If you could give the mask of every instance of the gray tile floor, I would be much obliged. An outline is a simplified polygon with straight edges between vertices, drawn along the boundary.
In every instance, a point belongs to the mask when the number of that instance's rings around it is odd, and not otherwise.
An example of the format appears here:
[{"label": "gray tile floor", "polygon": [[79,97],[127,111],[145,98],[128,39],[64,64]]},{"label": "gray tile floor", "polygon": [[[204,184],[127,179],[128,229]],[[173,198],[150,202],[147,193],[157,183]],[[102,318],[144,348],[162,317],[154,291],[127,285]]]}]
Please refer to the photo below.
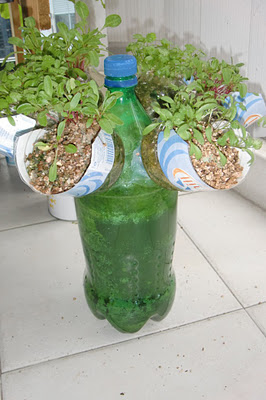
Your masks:
[{"label": "gray tile floor", "polygon": [[149,321],[142,330],[133,335],[116,332],[106,321],[97,320],[90,312],[84,298],[82,284],[84,261],[77,224],[54,219],[47,211],[47,200],[29,190],[20,180],[15,169],[6,165],[5,159],[0,159],[0,311],[1,315],[0,326],[1,390],[2,400],[83,400],[89,398],[95,400],[137,399],[146,400],[176,399],[193,400],[266,400],[266,213],[232,191],[219,193],[202,193],[179,196],[179,220],[174,261],[177,283],[175,303],[169,315],[162,322]]}]

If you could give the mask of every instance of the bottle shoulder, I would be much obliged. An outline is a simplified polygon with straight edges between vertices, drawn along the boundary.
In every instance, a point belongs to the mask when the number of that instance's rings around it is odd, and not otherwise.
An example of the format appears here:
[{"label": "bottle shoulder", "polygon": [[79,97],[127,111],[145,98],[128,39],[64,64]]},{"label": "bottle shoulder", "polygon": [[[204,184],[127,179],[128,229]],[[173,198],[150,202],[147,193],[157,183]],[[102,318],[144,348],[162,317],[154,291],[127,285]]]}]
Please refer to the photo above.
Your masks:
[{"label": "bottle shoulder", "polygon": [[158,186],[150,179],[143,165],[141,154],[141,144],[143,136],[142,133],[145,127],[151,123],[150,119],[143,108],[136,96],[133,88],[122,90],[123,95],[118,99],[116,104],[110,111],[121,119],[124,125],[117,125],[114,130],[121,140],[123,148],[123,165],[120,163],[121,173],[119,178],[116,182],[109,190],[111,195],[124,195],[129,196],[139,192],[145,192],[152,190],[157,190]]}]

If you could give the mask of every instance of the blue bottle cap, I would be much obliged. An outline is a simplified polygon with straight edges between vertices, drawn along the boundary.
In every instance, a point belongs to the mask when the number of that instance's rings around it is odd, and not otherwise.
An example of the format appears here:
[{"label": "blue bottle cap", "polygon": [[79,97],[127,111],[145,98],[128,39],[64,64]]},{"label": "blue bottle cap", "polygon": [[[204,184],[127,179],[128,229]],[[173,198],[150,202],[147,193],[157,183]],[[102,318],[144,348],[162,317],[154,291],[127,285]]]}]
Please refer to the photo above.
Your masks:
[{"label": "blue bottle cap", "polygon": [[126,77],[134,75],[137,73],[137,63],[136,58],[132,55],[120,54],[122,55],[114,55],[107,57],[104,61],[104,72],[107,77],[112,77],[117,78],[121,77]]}]

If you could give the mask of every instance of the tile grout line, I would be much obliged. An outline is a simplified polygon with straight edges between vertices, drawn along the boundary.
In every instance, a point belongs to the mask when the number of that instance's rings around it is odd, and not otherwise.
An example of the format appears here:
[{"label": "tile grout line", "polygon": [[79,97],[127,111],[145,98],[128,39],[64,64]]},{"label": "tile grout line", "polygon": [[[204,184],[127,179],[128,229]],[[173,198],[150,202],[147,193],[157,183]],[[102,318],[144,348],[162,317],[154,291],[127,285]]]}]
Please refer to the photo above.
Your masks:
[{"label": "tile grout line", "polygon": [[3,390],[2,379],[1,378],[2,374],[0,377],[0,399],[3,400],[4,400]]},{"label": "tile grout line", "polygon": [[[244,307],[241,301],[237,297],[218,272],[208,258],[190,236],[189,234],[179,222],[178,225],[193,244],[204,258],[219,277],[239,304],[240,304],[241,308],[233,310],[220,314],[218,314],[195,321],[194,321],[177,326],[169,328],[164,329],[160,331],[145,334],[139,337],[130,338],[124,341],[109,344],[91,349],[86,350],[52,359],[39,362],[35,364],[30,364],[22,367],[9,370],[3,372],[0,368],[0,380],[2,384],[2,380],[1,377],[6,374],[33,367],[58,360],[67,358],[89,352],[106,348],[141,339],[150,336],[163,333],[168,331],[175,330],[214,318],[243,310],[245,311],[246,315],[250,318],[260,331],[266,339],[266,335],[257,324],[253,317],[248,314],[248,309],[258,305],[260,305],[256,304]],[[11,228],[0,231],[0,233],[6,231],[38,225],[46,223],[54,222],[58,221],[56,218],[52,220],[44,221],[27,225]],[[1,390],[2,400],[3,400],[3,385],[1,385]],[[261,304],[266,303],[266,302],[262,302]]]},{"label": "tile grout line", "polygon": [[0,400],[4,400],[3,388],[2,379],[3,374],[2,369],[2,360],[0,357]]},{"label": "tile grout line", "polygon": [[250,308],[252,307],[250,307],[244,308],[245,311],[248,316],[253,322],[257,327],[263,335],[265,338],[266,340],[266,331],[265,333],[261,327],[260,327],[256,321],[253,316],[251,316],[248,312],[248,308]]},{"label": "tile grout line", "polygon": [[227,288],[240,305],[241,305],[242,309],[245,309],[244,305],[242,303],[237,297],[230,287],[228,285],[224,279],[216,269],[211,262],[208,257],[199,246],[192,238],[189,234],[187,230],[178,222],[178,224],[180,228],[185,234],[193,244],[199,252],[204,258],[210,266],[215,272]]},{"label": "tile grout line", "polygon": [[150,337],[150,336],[162,334],[168,332],[181,329],[186,327],[195,325],[195,324],[207,321],[237,312],[242,311],[246,311],[242,308],[238,308],[233,310],[211,316],[203,318],[199,320],[193,321],[176,326],[160,330],[155,332],[147,333],[141,336],[130,338],[113,343],[107,344],[97,347],[85,350],[79,351],[80,352],[64,355],[59,357],[46,360],[16,368],[4,371],[2,371],[2,377],[6,374],[12,373],[26,369],[36,367],[44,364],[66,359],[76,356],[78,356],[84,353],[88,353],[93,351],[97,351],[111,347],[139,340],[143,338]]},{"label": "tile grout line", "polygon": [[4,400],[3,388],[2,379],[2,372],[0,368],[0,400]]},{"label": "tile grout line", "polygon": [[244,307],[245,310],[249,310],[247,309],[251,308],[264,304],[266,304],[266,300],[261,302],[259,302],[248,306]]},{"label": "tile grout line", "polygon": [[184,227],[178,222],[178,224],[180,228],[186,235],[193,244],[208,263],[218,276],[233,296],[241,306],[244,311],[245,311],[247,315],[253,322],[263,335],[266,339],[266,334],[257,323],[255,319],[252,317],[250,315],[247,311],[247,309],[255,306],[260,304],[257,304],[245,307],[232,290],[220,274],[213,265],[211,261],[209,260],[207,256],[200,248],[191,237]]},{"label": "tile grout line", "polygon": [[0,234],[4,232],[12,231],[13,230],[25,228],[38,225],[54,222],[61,221],[66,222],[70,223],[68,222],[74,223],[71,221],[65,221],[54,218],[54,219],[49,220],[45,221],[38,222],[26,225],[24,225],[8,228],[0,230]]}]

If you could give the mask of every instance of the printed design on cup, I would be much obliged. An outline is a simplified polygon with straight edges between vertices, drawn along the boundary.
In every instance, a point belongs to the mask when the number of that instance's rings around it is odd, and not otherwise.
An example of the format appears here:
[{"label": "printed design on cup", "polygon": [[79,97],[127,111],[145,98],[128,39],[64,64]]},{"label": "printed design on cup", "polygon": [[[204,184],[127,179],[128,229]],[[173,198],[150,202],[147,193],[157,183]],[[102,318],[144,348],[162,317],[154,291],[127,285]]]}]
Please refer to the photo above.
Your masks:
[{"label": "printed design on cup", "polygon": [[[263,116],[266,115],[266,106],[263,98],[261,94],[256,95],[252,93],[247,93],[243,99],[238,92],[233,92],[231,94],[235,101],[240,102],[244,105],[246,109],[242,110],[237,104],[237,112],[235,118],[238,121],[247,128]],[[227,107],[230,105],[230,97],[227,97],[225,100],[224,106]]]},{"label": "printed design on cup", "polygon": [[188,190],[193,190],[200,188],[200,187],[197,183],[191,176],[181,169],[179,168],[175,168],[173,171],[173,175],[176,182],[181,188],[182,185],[185,191],[186,187]]},{"label": "printed design on cup", "polygon": [[81,180],[71,189],[66,194],[75,197],[81,197],[91,193],[95,191],[101,187],[106,179],[112,168],[114,163],[115,154],[115,150],[113,140],[111,135],[101,130],[94,142],[92,146],[92,157],[90,165]]},{"label": "printed design on cup", "polygon": [[201,180],[195,171],[189,155],[189,145],[182,139],[179,136],[174,130],[171,130],[168,140],[164,138],[164,132],[162,131],[158,134],[157,153],[158,159],[162,170],[165,176],[174,186],[183,191],[189,192],[203,190],[214,190],[214,189]]},{"label": "printed design on cup", "polygon": [[54,196],[49,196],[49,204],[48,202],[49,206],[49,207],[53,209],[56,204],[56,198],[55,200]]},{"label": "printed design on cup", "polygon": [[261,115],[257,114],[253,114],[249,116],[244,122],[244,126],[247,127],[252,124],[260,118],[261,118]]}]

